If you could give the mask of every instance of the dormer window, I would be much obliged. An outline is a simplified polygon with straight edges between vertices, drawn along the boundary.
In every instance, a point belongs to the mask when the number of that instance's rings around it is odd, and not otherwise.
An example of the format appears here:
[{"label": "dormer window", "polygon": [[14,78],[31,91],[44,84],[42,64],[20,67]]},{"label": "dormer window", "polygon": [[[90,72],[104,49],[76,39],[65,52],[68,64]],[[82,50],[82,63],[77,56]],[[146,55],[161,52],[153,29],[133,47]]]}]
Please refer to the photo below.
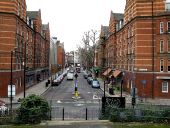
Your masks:
[{"label": "dormer window", "polygon": [[31,28],[33,28],[33,20],[31,20]]},{"label": "dormer window", "polygon": [[165,9],[166,11],[170,11],[170,0],[166,0],[165,3]]},{"label": "dormer window", "polygon": [[29,25],[29,17],[27,15],[27,25]]}]

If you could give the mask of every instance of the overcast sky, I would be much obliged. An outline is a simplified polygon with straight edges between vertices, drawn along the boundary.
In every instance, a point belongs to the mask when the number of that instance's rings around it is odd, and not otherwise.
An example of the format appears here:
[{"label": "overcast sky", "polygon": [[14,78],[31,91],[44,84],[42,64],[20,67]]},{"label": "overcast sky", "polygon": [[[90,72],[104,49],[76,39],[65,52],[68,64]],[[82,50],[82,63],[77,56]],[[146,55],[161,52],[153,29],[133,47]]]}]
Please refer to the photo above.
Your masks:
[{"label": "overcast sky", "polygon": [[45,24],[49,22],[50,26],[50,31],[51,37],[53,36],[57,37],[60,42],[64,42],[66,52],[76,49],[76,45],[81,43],[82,41],[82,37],[86,31],[93,29],[96,30],[100,30],[101,26],[101,25],[108,26],[109,24],[110,12],[112,11],[115,13],[124,13],[125,3],[126,0],[26,0],[27,8],[28,11],[37,11],[41,8],[41,16],[43,24]]}]

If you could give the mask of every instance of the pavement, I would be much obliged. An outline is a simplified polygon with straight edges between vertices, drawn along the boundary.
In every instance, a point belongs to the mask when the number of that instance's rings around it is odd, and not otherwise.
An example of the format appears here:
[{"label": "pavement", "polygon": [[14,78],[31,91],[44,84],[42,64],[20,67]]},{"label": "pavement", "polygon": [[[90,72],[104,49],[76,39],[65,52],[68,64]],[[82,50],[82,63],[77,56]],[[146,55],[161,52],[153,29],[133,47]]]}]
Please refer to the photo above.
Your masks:
[{"label": "pavement", "polygon": [[[109,88],[107,84],[105,84],[105,95],[108,97],[120,97],[121,95],[121,93],[117,91],[114,91],[114,94],[110,94],[109,92]],[[126,103],[131,103],[131,97],[132,99],[131,95],[127,94],[129,93],[123,92],[122,95],[122,97],[126,97]],[[97,78],[100,84],[100,88],[104,91],[104,82],[102,78]]]},{"label": "pavement", "polygon": [[[32,94],[41,95],[51,86],[49,83],[48,87],[45,86],[47,81],[49,80],[47,79],[44,80],[37,84],[32,86],[25,90],[27,91],[25,93],[26,97]],[[14,96],[16,97],[14,97],[12,102],[15,103],[17,103],[19,98],[23,99],[22,98],[24,97],[24,93],[22,92],[16,95]],[[10,103],[10,98],[0,98],[0,100],[4,101],[7,105],[8,104]]]},{"label": "pavement", "polygon": [[60,128],[111,128],[113,127],[113,123],[107,120],[91,120],[91,121],[89,120],[85,121],[87,120],[83,121],[84,120],[80,121],[59,121],[54,120],[50,121],[46,121],[41,123],[40,125],[44,127],[45,126],[47,126],[49,128],[57,128],[55,127]]},{"label": "pavement", "polygon": [[[140,98],[136,97],[136,103],[139,104],[144,104],[157,105],[161,105],[170,106],[170,99],[165,99],[157,98],[151,99],[153,98]],[[114,91],[114,95],[112,95],[109,93],[109,89],[107,83],[105,87],[105,92],[106,96],[111,97],[119,97],[121,96],[120,91]],[[122,95],[124,97],[126,97],[126,102],[127,104],[131,104],[132,98],[132,97],[129,93],[125,92],[123,92]],[[104,91],[104,82],[102,78],[96,78],[99,80],[100,84],[102,90]]]},{"label": "pavement", "polygon": [[[37,84],[30,87],[26,90],[26,96],[33,94],[40,95],[42,95],[51,85],[49,84],[48,88],[47,86],[46,88],[45,83],[49,80],[47,79],[44,80]],[[149,98],[141,99],[137,98],[136,102],[139,103],[149,103],[155,105],[169,105],[170,107],[170,99],[153,99]],[[109,89],[107,84],[105,87],[105,92],[106,96],[111,97],[120,97],[120,92],[116,91],[114,91],[114,95],[112,95],[109,93]],[[126,103],[131,103],[132,97],[129,93],[123,92],[122,96],[125,97],[126,97]],[[24,95],[22,91],[21,93],[17,94],[15,97],[14,96],[13,103],[17,103],[19,98],[23,98]],[[96,78],[99,80],[100,84],[102,90],[104,91],[104,82],[102,78]],[[0,100],[4,101],[6,104],[10,103],[10,98],[0,98]]]}]

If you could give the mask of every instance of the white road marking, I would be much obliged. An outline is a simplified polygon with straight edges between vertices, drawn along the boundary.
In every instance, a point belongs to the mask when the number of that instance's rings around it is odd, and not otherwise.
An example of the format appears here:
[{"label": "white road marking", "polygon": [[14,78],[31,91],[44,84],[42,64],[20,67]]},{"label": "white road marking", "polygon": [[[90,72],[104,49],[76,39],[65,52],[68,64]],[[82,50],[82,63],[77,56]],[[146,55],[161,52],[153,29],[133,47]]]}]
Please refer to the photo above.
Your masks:
[{"label": "white road marking", "polygon": [[102,99],[96,95],[93,95],[93,99]]}]

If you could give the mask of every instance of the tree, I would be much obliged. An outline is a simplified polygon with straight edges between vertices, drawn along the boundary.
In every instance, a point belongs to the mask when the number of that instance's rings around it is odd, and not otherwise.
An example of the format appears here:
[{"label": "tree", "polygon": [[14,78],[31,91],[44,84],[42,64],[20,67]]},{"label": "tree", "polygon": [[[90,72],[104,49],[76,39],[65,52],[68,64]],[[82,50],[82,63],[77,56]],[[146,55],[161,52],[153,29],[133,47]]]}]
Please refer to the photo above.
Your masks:
[{"label": "tree", "polygon": [[95,47],[97,39],[97,34],[98,34],[96,30],[90,30],[92,31],[85,32],[82,39],[83,46],[78,46],[78,51],[80,60],[82,64],[83,65],[88,68],[89,68],[94,66],[95,52]]},{"label": "tree", "polygon": [[25,98],[21,101],[21,105],[18,110],[17,113],[18,114],[17,119],[18,123],[22,123],[27,124],[32,123],[30,124],[40,123],[42,119],[43,120],[44,120],[48,119],[50,110],[50,108],[47,101],[41,97],[33,94],[34,95],[31,95]]}]

